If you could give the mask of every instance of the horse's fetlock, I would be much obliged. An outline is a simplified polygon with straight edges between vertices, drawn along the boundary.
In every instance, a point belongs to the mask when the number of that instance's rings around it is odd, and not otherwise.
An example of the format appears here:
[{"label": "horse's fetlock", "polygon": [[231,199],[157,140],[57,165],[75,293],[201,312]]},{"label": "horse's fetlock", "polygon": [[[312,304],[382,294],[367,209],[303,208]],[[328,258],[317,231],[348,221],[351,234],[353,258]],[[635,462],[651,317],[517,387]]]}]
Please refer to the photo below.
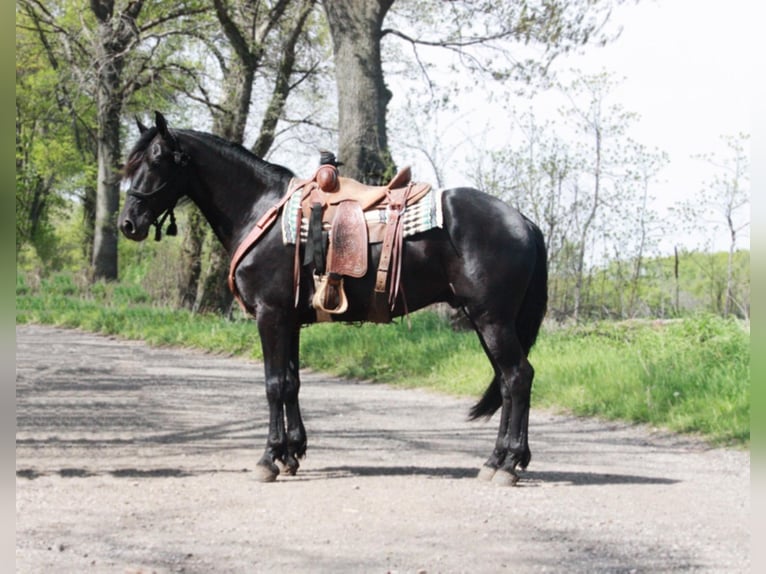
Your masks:
[{"label": "horse's fetlock", "polygon": [[288,431],[287,437],[287,441],[289,445],[304,445],[306,442],[306,438],[305,433],[299,429]]}]

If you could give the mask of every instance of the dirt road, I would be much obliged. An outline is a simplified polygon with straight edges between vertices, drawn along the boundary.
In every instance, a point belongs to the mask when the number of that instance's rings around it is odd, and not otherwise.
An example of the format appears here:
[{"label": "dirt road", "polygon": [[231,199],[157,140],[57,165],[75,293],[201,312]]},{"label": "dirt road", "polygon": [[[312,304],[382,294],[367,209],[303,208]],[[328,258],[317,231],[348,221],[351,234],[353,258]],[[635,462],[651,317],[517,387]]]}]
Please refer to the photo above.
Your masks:
[{"label": "dirt road", "polygon": [[748,452],[708,448],[696,441],[638,427],[563,416],[533,409],[530,428],[533,459],[518,488],[501,488],[473,478],[491,449],[496,423],[468,423],[465,416],[472,401],[303,373],[302,404],[309,436],[309,452],[297,476],[266,485],[253,480],[253,468],[265,442],[266,416],[261,364],[179,350],[160,349],[84,333],[38,326],[16,327],[16,572],[532,572],[746,572],[750,570],[750,457]]}]

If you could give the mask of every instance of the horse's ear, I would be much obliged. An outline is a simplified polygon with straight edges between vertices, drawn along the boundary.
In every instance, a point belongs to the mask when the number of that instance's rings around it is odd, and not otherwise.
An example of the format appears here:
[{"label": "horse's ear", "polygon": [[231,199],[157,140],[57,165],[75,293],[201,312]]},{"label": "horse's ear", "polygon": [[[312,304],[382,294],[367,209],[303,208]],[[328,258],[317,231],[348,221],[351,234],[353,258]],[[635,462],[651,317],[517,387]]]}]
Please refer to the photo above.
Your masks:
[{"label": "horse's ear", "polygon": [[169,132],[167,122],[163,115],[159,111],[155,111],[155,123],[159,134],[164,138],[169,138]]},{"label": "horse's ear", "polygon": [[139,116],[135,116],[135,121],[140,134],[141,134],[145,133],[148,129],[141,121],[138,117]]}]

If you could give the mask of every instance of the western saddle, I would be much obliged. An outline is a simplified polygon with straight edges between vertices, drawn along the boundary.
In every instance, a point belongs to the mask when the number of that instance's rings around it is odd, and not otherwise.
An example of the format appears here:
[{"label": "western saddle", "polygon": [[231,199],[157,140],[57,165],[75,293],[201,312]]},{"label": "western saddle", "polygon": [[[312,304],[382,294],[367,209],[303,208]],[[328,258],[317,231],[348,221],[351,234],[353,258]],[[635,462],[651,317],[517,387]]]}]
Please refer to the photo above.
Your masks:
[{"label": "western saddle", "polygon": [[[333,161],[321,164],[311,179],[291,181],[286,195],[260,219],[248,236],[237,249],[232,259],[229,274],[229,286],[240,304],[244,308],[236,286],[234,275],[239,262],[277,218],[280,211],[296,192],[301,194],[300,208],[297,212],[294,267],[295,299],[297,304],[299,286],[300,266],[313,263],[315,290],[312,303],[319,321],[331,320],[330,316],[345,313],[348,303],[343,286],[344,277],[362,278],[368,271],[368,244],[382,242],[382,249],[376,273],[374,296],[379,297],[388,293],[387,302],[383,312],[378,304],[369,320],[387,323],[400,291],[401,277],[401,257],[403,241],[403,212],[425,196],[432,189],[430,184],[412,182],[410,168],[406,167],[399,171],[386,186],[370,186],[349,178],[339,177],[333,154],[328,154]],[[308,220],[308,231],[303,261],[300,260],[301,224],[302,219]],[[365,218],[365,213],[376,209],[383,215],[379,218]]]}]

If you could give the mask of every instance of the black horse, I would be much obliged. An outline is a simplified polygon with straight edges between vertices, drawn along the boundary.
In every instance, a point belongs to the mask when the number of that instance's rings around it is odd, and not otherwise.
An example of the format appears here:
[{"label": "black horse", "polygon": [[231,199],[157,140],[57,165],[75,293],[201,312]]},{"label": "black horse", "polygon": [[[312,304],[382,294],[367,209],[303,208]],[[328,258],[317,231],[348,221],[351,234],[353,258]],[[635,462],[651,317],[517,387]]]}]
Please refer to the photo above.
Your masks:
[{"label": "black horse", "polygon": [[[440,301],[462,309],[474,327],[494,370],[494,379],[469,414],[473,418],[488,417],[501,408],[498,436],[492,453],[480,471],[479,478],[510,485],[518,481],[517,468],[526,468],[532,456],[528,444],[528,421],[533,370],[527,356],[537,336],[547,305],[547,262],[543,235],[537,226],[512,207],[491,196],[471,188],[446,189],[442,194],[443,226],[405,238],[401,272],[401,290],[406,296],[406,305],[401,297],[391,315],[398,316]],[[153,223],[159,227],[182,196],[187,196],[198,206],[229,253],[234,252],[260,218],[282,199],[294,174],[286,168],[266,162],[237,145],[210,134],[195,131],[170,129],[161,113],[156,113],[154,127],[139,126],[141,134],[128,159],[124,174],[129,187],[118,225],[127,238],[138,241],[145,239]],[[264,357],[266,394],[269,407],[269,432],[265,452],[256,466],[260,481],[276,480],[280,462],[285,473],[295,474],[308,445],[299,405],[299,336],[301,326],[317,321],[311,302],[314,288],[311,265],[300,268],[299,296],[296,303],[294,285],[295,247],[284,244],[279,225],[273,225],[239,263],[234,278],[245,308],[257,321]],[[337,321],[367,321],[380,245],[369,247],[369,270],[363,278],[345,280],[349,306]]]}]

